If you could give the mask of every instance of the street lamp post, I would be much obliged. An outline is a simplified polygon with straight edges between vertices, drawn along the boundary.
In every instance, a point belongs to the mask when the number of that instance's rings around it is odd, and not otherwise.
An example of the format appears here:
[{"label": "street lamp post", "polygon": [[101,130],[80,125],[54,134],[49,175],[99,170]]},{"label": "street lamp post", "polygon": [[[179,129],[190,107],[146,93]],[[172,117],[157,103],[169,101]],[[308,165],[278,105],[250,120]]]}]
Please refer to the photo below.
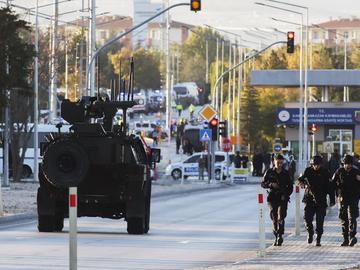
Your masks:
[{"label": "street lamp post", "polygon": [[[298,156],[299,164],[299,171],[302,171],[304,167],[304,160],[306,160],[307,146],[307,127],[305,130],[305,110],[305,105],[307,104],[304,99],[304,95],[303,72],[303,58],[302,60],[303,54],[303,13],[275,6],[257,2],[255,4],[280,10],[299,15],[301,16],[301,20],[300,27],[301,25],[300,34],[300,52],[299,75],[299,82],[300,86],[299,101],[299,140],[299,158]],[[307,96],[305,92],[305,97]],[[306,119],[307,121],[307,116]]]},{"label": "street lamp post", "polygon": [[297,8],[304,9],[305,9],[306,13],[306,30],[305,28],[306,36],[306,41],[305,62],[305,85],[304,106],[304,142],[305,146],[304,149],[305,165],[307,165],[309,159],[309,155],[308,136],[308,103],[309,99],[308,82],[308,55],[309,33],[308,29],[309,23],[309,8],[305,6],[293,4],[281,1],[275,0],[264,0],[267,1],[277,3]]}]

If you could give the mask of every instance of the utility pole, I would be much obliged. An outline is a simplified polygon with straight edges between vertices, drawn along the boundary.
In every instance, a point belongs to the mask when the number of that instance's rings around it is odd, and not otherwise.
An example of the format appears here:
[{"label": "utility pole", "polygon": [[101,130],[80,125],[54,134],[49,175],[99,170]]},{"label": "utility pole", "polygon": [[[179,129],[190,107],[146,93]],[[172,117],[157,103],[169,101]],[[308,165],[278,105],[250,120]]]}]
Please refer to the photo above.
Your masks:
[{"label": "utility pole", "polygon": [[35,54],[34,87],[34,139],[34,169],[33,176],[34,182],[38,182],[38,155],[39,155],[38,151],[39,147],[38,136],[38,68],[39,40],[39,33],[38,12],[38,0],[36,2],[36,7],[35,28]]},{"label": "utility pole", "polygon": [[[171,13],[167,12],[166,17],[166,66],[166,89],[167,93],[166,98],[167,102],[166,111],[166,126],[168,129],[170,134],[171,120],[171,101],[172,95],[171,97],[172,88],[171,90],[170,65],[170,14]],[[169,8],[170,4],[170,0],[167,0],[167,8]],[[170,135],[169,133],[169,137],[170,139]]]},{"label": "utility pole", "polygon": [[[81,95],[86,95],[86,94],[83,88],[83,60],[84,60],[83,56],[84,42],[84,16],[81,16],[81,33],[82,33],[79,44],[80,47],[79,57],[79,97],[83,96]],[[82,7],[81,11],[83,15],[84,12],[84,0],[82,0]]]},{"label": "utility pole", "polygon": [[[219,64],[219,39],[217,36],[216,41],[216,61],[215,66],[216,64],[216,69],[215,73],[217,79],[219,75],[218,62]],[[219,107],[218,92],[218,86],[215,90],[213,99],[213,103],[214,107],[217,112],[219,111]]]},{"label": "utility pole", "polygon": [[[240,66],[238,72],[238,87],[237,106],[237,129],[236,127],[237,133],[237,145],[236,150],[239,151],[240,151],[241,147],[240,142],[240,132],[241,130],[240,125],[240,121],[241,103],[241,94],[242,84],[243,70],[243,66]],[[242,62],[243,60],[243,56],[242,49],[243,48],[239,47],[239,62]]]},{"label": "utility pole", "polygon": [[[224,81],[222,77],[221,81],[220,92],[220,118],[222,122],[223,120],[223,112],[224,94],[223,90],[224,85]],[[222,40],[221,47],[221,74],[223,74],[224,70],[224,50],[225,42],[226,41]]]},{"label": "utility pole", "polygon": [[[234,68],[233,75],[233,81],[232,98],[232,122],[231,122],[233,134],[234,136],[236,132],[235,120],[236,112],[235,108],[236,92],[236,71]],[[236,64],[236,57],[238,44],[237,46],[237,41],[236,39],[236,43],[234,47],[233,60],[233,66],[237,65]]]},{"label": "utility pole", "polygon": [[49,117],[49,121],[52,122],[52,120],[56,117],[57,113],[57,62],[58,40],[58,0],[55,0],[54,9],[54,17],[53,24],[51,54],[52,55],[51,60],[52,64],[51,65],[51,84],[49,96],[49,110],[50,108]]},{"label": "utility pole", "polygon": [[[90,29],[91,31],[89,51],[89,64],[96,50],[96,0],[91,0],[91,10]],[[95,78],[95,64],[91,65],[89,65],[90,71],[89,83],[90,87],[90,96],[94,96]]]},{"label": "utility pole", "polygon": [[205,79],[206,83],[209,83],[209,57],[208,52],[209,54],[208,45],[208,40],[206,40],[206,70]]},{"label": "utility pole", "polygon": [[[229,72],[228,85],[228,98],[227,111],[228,127],[228,132],[227,134],[231,135],[231,119],[230,114],[231,116],[231,110],[230,106],[231,102],[231,72]],[[232,45],[230,41],[229,44],[229,63],[228,61],[229,67],[229,71],[231,70],[232,58]]]}]

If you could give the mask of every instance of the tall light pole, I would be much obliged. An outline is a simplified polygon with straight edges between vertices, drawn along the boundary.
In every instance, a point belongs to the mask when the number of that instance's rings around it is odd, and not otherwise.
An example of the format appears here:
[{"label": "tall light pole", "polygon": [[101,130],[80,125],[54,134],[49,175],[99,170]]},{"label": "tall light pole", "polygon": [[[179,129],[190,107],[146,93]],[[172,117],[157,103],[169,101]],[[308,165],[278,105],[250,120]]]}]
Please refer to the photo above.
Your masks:
[{"label": "tall light pole", "polygon": [[[220,105],[219,107],[220,113],[219,115],[222,122],[223,120],[223,110],[224,96],[223,92],[224,82],[223,78],[221,79],[220,92]],[[225,42],[223,39],[221,42],[221,75],[224,71],[224,52]]]},{"label": "tall light pole", "polygon": [[[215,73],[216,79],[219,75],[219,39],[217,36],[216,41],[216,56],[215,69],[216,67]],[[219,106],[218,91],[219,93],[218,88],[215,88],[214,98],[213,99],[212,103],[215,108],[215,109],[218,113]]]},{"label": "tall light pole", "polygon": [[38,65],[39,43],[39,32],[38,11],[38,0],[36,0],[36,4],[35,31],[35,60],[34,81],[34,148],[33,146],[34,152],[34,167],[33,178],[35,182],[38,182],[38,151],[39,147],[38,136],[38,86]]},{"label": "tall light pole", "polygon": [[[168,128],[169,132],[169,138],[171,138],[170,134],[171,120],[171,101],[172,97],[171,80],[170,75],[171,77],[170,70],[170,14],[171,13],[167,12],[166,17],[166,94],[166,100],[167,104],[166,108],[166,127]],[[170,4],[170,0],[167,0],[167,8],[169,8]]]},{"label": "tall light pole", "polygon": [[58,8],[58,0],[55,0],[54,7],[54,19],[52,22],[52,30],[53,38],[52,36],[51,55],[51,65],[50,78],[51,82],[50,82],[49,105],[49,120],[51,123],[56,116],[57,114],[57,99],[56,101],[57,95],[57,61],[58,39],[58,15],[59,17]]},{"label": "tall light pole", "polygon": [[[89,48],[89,62],[90,62],[96,50],[96,0],[91,0],[91,11],[90,9],[91,14],[90,16],[91,18],[89,22],[90,33]],[[95,86],[95,65],[89,65],[90,73],[89,71],[90,77],[89,75],[90,92],[90,96],[94,96]]]},{"label": "tall light pole", "polygon": [[[303,13],[275,6],[257,2],[254,3],[258,5],[267,7],[284,11],[295,14],[300,15],[301,18],[300,23],[300,52],[299,75],[299,82],[300,86],[299,101],[299,139],[299,158],[298,156],[299,164],[299,171],[302,171],[304,167],[304,160],[306,160],[307,146],[307,127],[305,130],[305,108],[304,95],[303,72]],[[306,137],[306,142],[304,141]],[[307,116],[306,119],[307,122]]]},{"label": "tall light pole", "polygon": [[[287,2],[275,0],[264,0],[267,1],[272,2],[297,8],[304,9],[306,13],[306,25],[305,27],[306,37],[305,64],[305,85],[304,106],[304,134],[303,132],[304,138],[304,145],[305,143],[304,152],[305,162],[304,166],[306,166],[308,162],[309,158],[309,154],[308,137],[308,104],[309,100],[308,81],[308,55],[309,33],[308,29],[309,23],[309,8],[305,6],[294,4],[289,3]],[[303,13],[301,13],[302,15],[303,17]],[[292,12],[295,13],[295,11]]]}]

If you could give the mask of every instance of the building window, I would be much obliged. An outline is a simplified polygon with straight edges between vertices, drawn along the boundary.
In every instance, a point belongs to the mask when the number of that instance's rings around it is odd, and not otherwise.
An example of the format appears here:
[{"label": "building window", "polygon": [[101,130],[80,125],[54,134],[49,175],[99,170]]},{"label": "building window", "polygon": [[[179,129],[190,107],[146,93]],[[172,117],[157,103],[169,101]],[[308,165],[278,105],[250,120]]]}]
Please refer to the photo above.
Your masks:
[{"label": "building window", "polygon": [[352,150],[352,146],[353,132],[352,130],[332,129],[329,130],[329,135],[334,145],[334,150],[336,150],[339,154],[343,156],[345,154],[351,154]]},{"label": "building window", "polygon": [[314,31],[316,32],[313,32],[313,37],[315,40],[319,39],[319,35],[318,31]]}]

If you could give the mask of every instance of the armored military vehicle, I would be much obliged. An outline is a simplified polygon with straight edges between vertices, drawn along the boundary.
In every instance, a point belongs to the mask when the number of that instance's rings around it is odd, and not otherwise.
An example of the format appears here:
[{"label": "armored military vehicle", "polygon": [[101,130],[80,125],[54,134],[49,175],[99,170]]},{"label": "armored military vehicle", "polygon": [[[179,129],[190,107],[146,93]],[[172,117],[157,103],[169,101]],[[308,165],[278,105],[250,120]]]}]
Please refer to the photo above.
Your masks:
[{"label": "armored military vehicle", "polygon": [[126,110],[135,104],[129,93],[128,100],[119,101],[106,99],[97,97],[85,98],[77,102],[63,101],[61,107],[61,116],[72,125],[68,133],[61,133],[61,126],[58,124],[59,132],[46,135],[46,142],[41,144],[41,150],[42,162],[39,169],[39,178],[40,186],[37,193],[38,231],[43,232],[62,231],[64,218],[68,217],[68,187],[78,187],[78,217],[85,216],[118,219],[124,218],[127,222],[127,230],[129,234],[141,234],[149,232],[151,187],[151,171],[160,159],[160,149],[150,149],[141,137],[133,135],[129,135],[126,129],[126,116],[121,125],[114,125],[113,118],[119,109],[124,110],[123,115],[126,115]]}]

